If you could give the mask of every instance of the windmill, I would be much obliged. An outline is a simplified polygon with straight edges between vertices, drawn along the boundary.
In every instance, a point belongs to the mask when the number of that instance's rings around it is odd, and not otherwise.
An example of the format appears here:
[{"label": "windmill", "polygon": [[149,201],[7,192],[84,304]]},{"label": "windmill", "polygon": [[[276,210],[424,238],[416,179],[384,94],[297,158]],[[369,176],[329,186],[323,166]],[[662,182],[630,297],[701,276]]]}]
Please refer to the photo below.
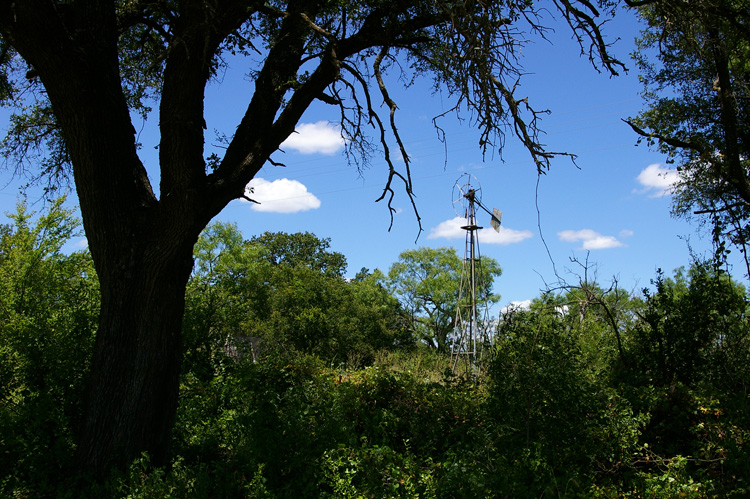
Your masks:
[{"label": "windmill", "polygon": [[[494,230],[499,232],[503,212],[497,209],[489,210],[482,202],[482,189],[476,177],[468,173],[462,175],[455,183],[453,189],[453,206],[458,216],[466,219],[466,224],[461,227],[466,233],[464,262],[454,322],[451,352],[451,368],[454,373],[458,363],[464,361],[468,371],[469,364],[475,370],[482,353],[483,346],[489,341],[486,303],[477,293],[483,293],[487,290],[480,280],[482,276],[481,261],[479,257],[478,231],[484,227],[476,225],[477,206],[490,215],[490,223]],[[485,304],[484,316],[479,318],[477,309],[480,302]]]}]

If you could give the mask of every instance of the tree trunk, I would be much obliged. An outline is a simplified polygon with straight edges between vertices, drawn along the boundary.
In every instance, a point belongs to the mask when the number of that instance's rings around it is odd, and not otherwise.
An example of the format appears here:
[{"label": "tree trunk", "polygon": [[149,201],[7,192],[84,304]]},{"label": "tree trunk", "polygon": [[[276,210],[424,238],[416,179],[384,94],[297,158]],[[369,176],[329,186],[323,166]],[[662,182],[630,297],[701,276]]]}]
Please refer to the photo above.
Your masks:
[{"label": "tree trunk", "polygon": [[175,96],[161,112],[162,143],[161,200],[154,195],[148,175],[137,153],[137,141],[121,80],[118,50],[118,28],[116,2],[53,2],[46,0],[26,0],[22,2],[0,2],[0,33],[37,72],[49,99],[71,161],[86,234],[100,283],[101,309],[77,450],[78,470],[104,477],[112,467],[122,467],[147,450],[155,464],[163,464],[168,457],[168,443],[177,405],[181,355],[181,329],[186,285],[192,268],[192,249],[202,228],[233,196],[208,196],[202,142],[203,85],[210,72],[201,64],[183,65],[194,72],[164,71]]},{"label": "tree trunk", "polygon": [[243,194],[245,185],[275,147],[268,143],[241,175],[236,175],[212,190],[207,178],[203,156],[203,88],[210,74],[210,64],[196,61],[192,54],[203,53],[205,38],[184,36],[164,74],[160,112],[160,197],[154,194],[148,174],[137,153],[138,145],[121,79],[118,54],[118,29],[115,2],[58,3],[46,0],[26,0],[21,3],[0,1],[0,32],[35,70],[44,86],[71,161],[85,231],[100,283],[101,308],[75,462],[79,471],[103,479],[112,468],[126,466],[146,450],[156,466],[168,460],[168,445],[177,405],[181,357],[181,333],[186,285],[192,268],[192,249],[201,231],[230,200]]},{"label": "tree trunk", "polygon": [[134,256],[126,260],[118,259],[107,260],[99,271],[101,287],[101,313],[92,361],[86,404],[85,416],[79,440],[77,463],[81,470],[103,477],[113,467],[123,467],[145,450],[149,453],[153,464],[164,465],[168,458],[168,445],[177,405],[181,356],[181,327],[184,309],[184,295],[192,264],[192,242],[184,242],[164,252],[155,241],[143,239],[126,245]]}]

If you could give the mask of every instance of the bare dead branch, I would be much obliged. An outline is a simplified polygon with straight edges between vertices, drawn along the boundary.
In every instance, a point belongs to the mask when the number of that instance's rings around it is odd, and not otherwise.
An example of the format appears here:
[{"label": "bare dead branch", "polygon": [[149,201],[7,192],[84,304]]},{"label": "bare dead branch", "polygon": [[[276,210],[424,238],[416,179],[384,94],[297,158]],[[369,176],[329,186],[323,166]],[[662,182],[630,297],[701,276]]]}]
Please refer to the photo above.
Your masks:
[{"label": "bare dead branch", "polygon": [[267,161],[272,165],[276,167],[284,167],[284,169],[287,165],[283,163],[275,161],[269,157]]},{"label": "bare dead branch", "polygon": [[374,74],[378,83],[378,87],[385,102],[389,109],[390,129],[395,138],[404,162],[406,171],[407,190],[408,194],[412,192],[412,186],[410,168],[410,160],[405,148],[395,121],[395,113],[397,109],[397,105],[391,98],[382,77],[381,67],[382,59],[388,55],[389,47],[383,47],[375,59],[373,66]]},{"label": "bare dead branch", "polygon": [[[599,25],[594,18],[600,14],[597,10],[588,0],[578,0],[591,11],[591,15],[574,6],[570,0],[555,0],[556,5],[573,31],[583,54],[587,53],[589,60],[597,67],[596,61],[600,61],[612,76],[619,76],[619,70],[627,71],[625,64],[609,55],[609,48],[611,44],[607,44],[604,40]],[[585,49],[585,43],[589,43],[589,49]]]},{"label": "bare dead branch", "polygon": [[[396,169],[390,154],[390,150],[386,135],[386,129],[378,114],[373,107],[370,93],[366,81],[359,71],[347,64],[342,64],[342,68],[349,72],[359,83],[366,101],[365,106],[368,117],[368,123],[375,127],[378,131],[380,136],[380,143],[384,151],[384,157],[389,170],[388,178],[381,194],[376,200],[376,203],[386,198],[390,216],[389,230],[393,227],[394,215],[398,212],[393,206],[393,201],[395,197],[395,192],[392,186],[393,180],[397,179],[403,182],[406,192],[411,204],[418,223],[418,229],[417,240],[423,229],[414,194],[411,187],[411,183],[410,172],[405,176]],[[361,134],[361,127],[357,127],[356,130]],[[403,146],[399,138],[399,146]],[[391,124],[395,127],[395,121]]]},{"label": "bare dead branch", "polygon": [[[508,108],[513,124],[516,136],[520,139],[532,156],[539,174],[542,174],[549,169],[551,159],[556,156],[566,156],[571,158],[575,163],[576,155],[570,153],[545,151],[543,144],[538,142],[535,122],[539,113],[530,107],[526,98],[518,100],[513,96],[513,91],[508,89],[498,78],[493,78],[493,82],[496,88],[504,98]],[[521,115],[520,104],[524,105],[528,111],[532,114],[531,128]]]}]

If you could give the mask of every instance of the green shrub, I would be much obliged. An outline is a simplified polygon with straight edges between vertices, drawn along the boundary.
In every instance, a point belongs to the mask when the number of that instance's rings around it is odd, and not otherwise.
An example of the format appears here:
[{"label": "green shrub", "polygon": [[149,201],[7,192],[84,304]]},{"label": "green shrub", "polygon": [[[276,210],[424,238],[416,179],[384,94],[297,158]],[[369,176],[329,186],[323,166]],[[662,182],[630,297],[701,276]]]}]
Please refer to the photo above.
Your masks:
[{"label": "green shrub", "polygon": [[47,212],[36,217],[22,204],[10,215],[11,223],[0,227],[0,368],[0,445],[0,494],[57,495],[56,489],[64,490],[63,477],[68,477],[76,430],[81,417],[83,392],[98,314],[98,286],[90,255],[84,251],[67,254],[62,249],[79,231],[79,223],[63,205],[64,198],[51,203]]},{"label": "green shrub", "polygon": [[422,460],[410,452],[406,443],[406,449],[402,452],[396,451],[387,446],[369,446],[363,437],[362,445],[357,447],[343,447],[327,451],[322,458],[323,478],[321,482],[322,498],[340,499],[373,497],[386,498],[438,498],[435,475],[435,467],[430,459]]}]

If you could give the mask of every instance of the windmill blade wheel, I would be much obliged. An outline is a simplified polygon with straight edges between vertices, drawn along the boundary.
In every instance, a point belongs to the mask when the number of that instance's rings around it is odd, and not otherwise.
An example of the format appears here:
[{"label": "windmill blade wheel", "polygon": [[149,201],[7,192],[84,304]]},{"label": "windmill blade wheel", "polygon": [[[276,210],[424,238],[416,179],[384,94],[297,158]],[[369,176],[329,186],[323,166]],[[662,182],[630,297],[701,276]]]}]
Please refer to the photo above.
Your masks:
[{"label": "windmill blade wheel", "polygon": [[465,172],[455,183],[453,189],[452,202],[455,212],[458,216],[463,218],[467,217],[469,206],[472,200],[481,204],[482,192],[481,186],[476,176]]}]

